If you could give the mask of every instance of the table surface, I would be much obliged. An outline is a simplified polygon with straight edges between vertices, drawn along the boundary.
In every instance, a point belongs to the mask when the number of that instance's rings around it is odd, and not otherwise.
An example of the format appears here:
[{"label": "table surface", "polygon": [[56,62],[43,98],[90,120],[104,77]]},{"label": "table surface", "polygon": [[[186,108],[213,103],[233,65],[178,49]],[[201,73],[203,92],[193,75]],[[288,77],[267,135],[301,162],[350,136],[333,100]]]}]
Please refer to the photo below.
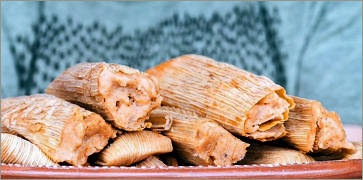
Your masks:
[{"label": "table surface", "polygon": [[344,127],[347,137],[348,140],[354,142],[361,142],[362,140],[362,126],[356,125],[352,125],[346,124],[348,125],[344,125]]}]

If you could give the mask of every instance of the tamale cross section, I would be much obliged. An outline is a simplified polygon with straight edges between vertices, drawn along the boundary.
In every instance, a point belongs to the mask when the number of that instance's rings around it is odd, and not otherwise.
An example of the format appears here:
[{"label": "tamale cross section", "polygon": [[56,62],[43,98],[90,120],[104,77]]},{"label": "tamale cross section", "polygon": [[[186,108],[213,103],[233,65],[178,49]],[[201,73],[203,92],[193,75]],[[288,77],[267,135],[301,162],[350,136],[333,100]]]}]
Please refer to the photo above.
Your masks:
[{"label": "tamale cross section", "polygon": [[291,96],[296,104],[295,108],[291,109],[290,112],[289,117],[285,124],[288,134],[282,139],[294,147],[303,151],[325,156],[330,154],[335,156],[338,155],[340,156],[346,153],[351,153],[355,150],[353,144],[347,140],[343,126],[339,116],[336,112],[331,112],[325,109],[320,102],[315,101],[293,96]]},{"label": "tamale cross section", "polygon": [[156,79],[147,74],[126,66],[116,64],[98,63],[80,63],[68,69],[55,79],[46,89],[46,93],[51,94],[71,102],[77,104],[102,115],[107,120],[111,122],[117,128],[129,131],[141,130],[151,125],[145,122],[151,110],[160,106],[161,100],[159,93],[159,86]]}]

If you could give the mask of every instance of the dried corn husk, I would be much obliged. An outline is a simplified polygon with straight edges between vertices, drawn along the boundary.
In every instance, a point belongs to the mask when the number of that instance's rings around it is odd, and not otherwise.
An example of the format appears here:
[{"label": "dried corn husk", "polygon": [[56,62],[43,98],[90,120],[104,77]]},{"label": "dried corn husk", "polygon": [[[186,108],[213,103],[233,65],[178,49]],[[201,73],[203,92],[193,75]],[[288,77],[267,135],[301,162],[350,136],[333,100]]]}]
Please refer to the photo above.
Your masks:
[{"label": "dried corn husk", "polygon": [[165,160],[164,158],[166,165],[171,166],[173,166],[178,167],[178,163],[177,159],[171,156],[167,156],[169,157],[165,157]]},{"label": "dried corn husk", "polygon": [[171,152],[173,149],[171,141],[168,137],[159,134],[154,132],[148,131],[140,131],[138,132],[132,132],[124,133],[120,136],[108,147],[101,152],[99,156],[99,160],[95,163],[100,165],[115,166],[130,165],[136,162],[143,160],[152,155],[154,155]]},{"label": "dried corn husk", "polygon": [[362,142],[355,142],[351,143],[353,144],[355,148],[355,152],[354,153],[346,154],[345,154],[343,159],[362,159]]},{"label": "dried corn husk", "polygon": [[179,163],[178,162],[177,158],[173,157],[176,155],[174,152],[170,152],[172,153],[163,154],[158,157],[162,160],[162,162],[168,166],[173,166],[177,167]]},{"label": "dried corn husk", "polygon": [[251,144],[251,145],[248,149],[245,158],[241,161],[237,163],[240,164],[286,164],[299,163],[314,162],[315,160],[311,157],[302,152],[297,150],[279,147],[270,146],[259,144]]},{"label": "dried corn husk", "polygon": [[138,71],[129,67],[115,64],[99,63],[80,63],[68,69],[55,79],[46,89],[46,93],[51,94],[71,102],[76,103],[100,114],[107,120],[109,120],[115,127],[129,131],[141,130],[151,125],[143,122],[148,118],[149,112],[160,106],[161,100],[159,93],[159,88],[157,80],[144,73]]},{"label": "dried corn husk", "polygon": [[1,127],[11,131],[35,144],[50,158],[55,162],[67,162],[73,165],[82,165],[86,163],[88,156],[103,149],[107,145],[109,137],[115,137],[116,132],[112,129],[111,125],[107,124],[100,115],[86,110],[78,106],[53,96],[44,94],[37,94],[30,96],[25,96],[3,99],[1,102]]},{"label": "dried corn husk", "polygon": [[354,146],[346,139],[346,135],[344,130],[340,119],[338,114],[334,112],[328,112],[319,102],[291,96],[296,104],[295,108],[290,110],[289,119],[285,123],[286,129],[288,133],[283,139],[291,145],[300,150],[307,152],[317,153],[321,155],[340,154],[348,152],[354,151]]},{"label": "dried corn husk", "polygon": [[[282,123],[287,120],[288,112],[294,105],[293,100],[286,95],[284,88],[274,83],[266,77],[255,75],[224,63],[220,63],[206,57],[195,55],[185,55],[171,60],[148,70],[147,73],[154,76],[158,79],[160,86],[160,93],[163,98],[162,104],[179,108],[194,112],[200,116],[216,121],[229,131],[240,135],[249,137],[263,141],[276,139],[286,135]],[[270,108],[269,111],[262,111],[263,108]],[[277,128],[273,127],[280,126]]]},{"label": "dried corn husk", "polygon": [[163,133],[167,136],[170,137],[173,142],[174,147],[176,151],[180,156],[184,160],[195,165],[230,165],[242,159],[246,153],[246,149],[249,145],[243,142],[231,134],[216,123],[210,120],[200,117],[195,113],[176,108],[161,106],[158,110],[151,113],[151,117],[155,116],[159,116],[162,114],[166,116],[170,116],[173,120],[173,124],[170,130]]},{"label": "dried corn husk", "polygon": [[151,156],[141,162],[137,164],[136,163],[136,167],[167,167],[160,159],[154,156]]},{"label": "dried corn husk", "polygon": [[1,163],[18,164],[33,166],[50,165],[56,165],[56,163],[52,162],[37,146],[33,144],[28,141],[14,135],[9,134],[5,133],[1,133]]},{"label": "dried corn husk", "polygon": [[344,159],[342,160],[357,159],[362,159],[362,143],[360,142],[353,142],[354,150],[355,151],[341,151],[337,153],[325,153],[327,154],[321,153],[316,153],[312,154],[313,158],[318,161],[324,161],[335,160],[339,160]]},{"label": "dried corn husk", "polygon": [[311,152],[313,147],[316,135],[317,127],[317,122],[322,113],[321,109],[322,107],[320,103],[316,101],[312,101],[300,98],[294,97],[292,96],[296,105],[295,108],[290,110],[289,115],[289,119],[285,123],[285,127],[288,133],[283,139],[296,148],[301,150],[305,152]]},{"label": "dried corn husk", "polygon": [[161,108],[158,108],[153,111],[154,112],[153,116],[149,116],[151,117],[145,122],[149,122],[152,124],[150,128],[151,128],[151,130],[159,132],[164,131],[166,131],[170,129],[172,124],[172,120],[171,116],[168,115],[168,111],[163,112]]}]

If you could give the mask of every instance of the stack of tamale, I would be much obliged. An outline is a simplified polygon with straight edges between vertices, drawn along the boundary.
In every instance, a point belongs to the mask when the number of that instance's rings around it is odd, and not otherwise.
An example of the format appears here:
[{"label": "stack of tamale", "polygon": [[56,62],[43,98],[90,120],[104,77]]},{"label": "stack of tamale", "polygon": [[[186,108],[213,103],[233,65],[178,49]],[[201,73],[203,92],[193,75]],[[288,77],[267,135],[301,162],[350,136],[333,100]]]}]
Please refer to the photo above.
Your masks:
[{"label": "stack of tamale", "polygon": [[361,158],[361,143],[351,143],[347,139],[338,113],[327,111],[319,102],[298,97],[288,96],[283,88],[264,76],[258,76],[228,64],[218,62],[207,57],[196,55],[185,55],[170,60],[146,71],[146,73],[121,65],[102,63],[81,63],[69,68],[55,79],[44,92],[48,93],[2,99],[1,106],[1,162],[28,165],[56,165],[66,163],[76,166],[87,165],[154,167],[177,166],[181,164],[226,166],[236,164],[266,164],[307,163],[317,160],[346,159]]}]

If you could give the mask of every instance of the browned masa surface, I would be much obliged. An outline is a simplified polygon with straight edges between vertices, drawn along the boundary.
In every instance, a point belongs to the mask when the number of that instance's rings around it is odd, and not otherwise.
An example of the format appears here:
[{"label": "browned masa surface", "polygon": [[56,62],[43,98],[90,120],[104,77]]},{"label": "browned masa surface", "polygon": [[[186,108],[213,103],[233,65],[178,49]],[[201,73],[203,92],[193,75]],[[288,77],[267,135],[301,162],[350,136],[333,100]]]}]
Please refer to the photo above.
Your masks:
[{"label": "browned masa surface", "polygon": [[283,165],[247,166],[213,167],[186,167],[144,168],[132,168],[128,167],[120,168],[116,167],[112,168],[76,167],[47,168],[45,167],[19,167],[4,165],[1,168],[1,178],[80,178],[97,179],[108,178],[106,179],[121,178],[196,178],[203,178],[207,179],[214,178],[257,178],[261,179],[266,178],[301,178],[335,178],[362,178],[362,160],[349,160],[347,161],[334,161],[316,162],[309,164]]}]

